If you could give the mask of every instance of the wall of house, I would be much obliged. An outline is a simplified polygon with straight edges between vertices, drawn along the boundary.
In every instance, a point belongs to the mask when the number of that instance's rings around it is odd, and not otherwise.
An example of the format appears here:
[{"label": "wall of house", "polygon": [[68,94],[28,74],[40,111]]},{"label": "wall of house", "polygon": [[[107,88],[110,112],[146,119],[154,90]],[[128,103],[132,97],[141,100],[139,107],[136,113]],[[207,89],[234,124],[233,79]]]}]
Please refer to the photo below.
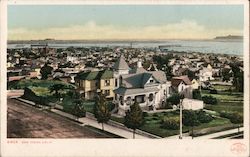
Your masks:
[{"label": "wall of house", "polygon": [[185,98],[184,100],[183,98],[182,106],[183,104],[183,109],[190,110],[199,110],[204,108],[204,104],[203,101],[198,100],[194,99],[189,99]]},{"label": "wall of house", "polygon": [[199,83],[196,81],[192,81],[192,89],[198,89],[199,87]]},{"label": "wall of house", "polygon": [[[111,98],[114,97],[114,92],[113,92],[115,84],[114,86],[115,81],[114,83],[114,78],[110,78],[112,79],[104,79],[100,80],[100,91],[101,89],[104,95],[105,91],[105,90],[109,90],[110,91],[110,95],[107,96],[107,98]],[[109,86],[105,85],[105,80],[109,80],[110,83]]]}]

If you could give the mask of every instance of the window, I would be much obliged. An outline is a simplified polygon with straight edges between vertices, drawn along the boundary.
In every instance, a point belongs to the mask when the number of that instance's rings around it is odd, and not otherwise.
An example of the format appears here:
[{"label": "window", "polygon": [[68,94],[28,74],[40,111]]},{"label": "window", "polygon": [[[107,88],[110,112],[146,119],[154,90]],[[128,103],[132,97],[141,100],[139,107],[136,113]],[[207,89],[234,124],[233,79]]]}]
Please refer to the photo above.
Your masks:
[{"label": "window", "polygon": [[153,83],[155,81],[152,79],[151,78],[150,83]]},{"label": "window", "polygon": [[105,86],[110,86],[110,80],[105,80]]},{"label": "window", "polygon": [[135,101],[138,103],[144,103],[146,101],[144,99],[145,95],[140,95],[135,97]]},{"label": "window", "polygon": [[121,95],[119,99],[120,99],[120,104],[123,105],[123,97]]},{"label": "window", "polygon": [[149,95],[149,100],[150,102],[153,101],[154,98],[152,93],[150,94]]},{"label": "window", "polygon": [[107,96],[111,95],[110,94],[110,90],[104,90],[104,94]]},{"label": "window", "polygon": [[118,81],[119,80],[115,79],[115,87],[118,87]]},{"label": "window", "polygon": [[166,95],[166,90],[164,90],[164,95]]}]

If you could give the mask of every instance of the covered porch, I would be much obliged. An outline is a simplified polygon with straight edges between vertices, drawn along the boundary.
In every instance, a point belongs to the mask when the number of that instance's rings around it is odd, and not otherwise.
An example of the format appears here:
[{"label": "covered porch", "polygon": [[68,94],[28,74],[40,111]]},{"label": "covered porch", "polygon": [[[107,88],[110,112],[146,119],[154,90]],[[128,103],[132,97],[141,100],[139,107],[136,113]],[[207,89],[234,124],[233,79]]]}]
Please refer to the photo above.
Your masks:
[{"label": "covered porch", "polygon": [[147,111],[153,111],[157,109],[156,104],[160,102],[157,101],[157,93],[160,91],[156,88],[154,88],[149,91],[143,90],[141,92],[133,93],[127,89],[126,90],[125,92],[120,90],[121,91],[116,90],[115,92],[115,96],[114,101],[117,105],[118,107],[118,114],[123,115],[125,115],[125,112],[131,107],[129,106],[133,104],[136,102],[138,103],[142,110]]}]

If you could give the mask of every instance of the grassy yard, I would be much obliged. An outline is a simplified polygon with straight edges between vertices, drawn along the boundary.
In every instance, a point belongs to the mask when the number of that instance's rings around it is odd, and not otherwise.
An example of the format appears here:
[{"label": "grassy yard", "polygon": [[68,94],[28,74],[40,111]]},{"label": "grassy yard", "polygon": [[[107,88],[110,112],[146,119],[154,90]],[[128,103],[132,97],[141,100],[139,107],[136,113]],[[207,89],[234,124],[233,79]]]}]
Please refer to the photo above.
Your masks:
[{"label": "grassy yard", "polygon": [[213,85],[213,86],[216,90],[223,91],[224,91],[231,89],[229,88],[234,89],[234,87],[227,85]]},{"label": "grassy yard", "polygon": [[202,90],[202,96],[209,95],[210,95],[216,98],[219,104],[213,105],[206,104],[205,108],[211,110],[213,110],[217,112],[223,111],[234,112],[238,112],[242,114],[243,114],[243,93],[239,92],[231,92],[227,91],[230,87],[231,86],[215,85],[214,86],[216,90],[217,88],[218,94],[210,94],[209,91],[205,90]]},{"label": "grassy yard", "polygon": [[[179,134],[179,130],[174,130],[161,128],[161,119],[165,116],[175,117],[179,117],[179,114],[175,112],[170,112],[168,113],[159,113],[149,114],[149,116],[145,117],[146,121],[146,123],[140,129],[145,131],[162,137],[166,137],[170,136],[177,135]],[[211,122],[207,123],[203,123],[198,126],[196,126],[193,128],[197,131],[207,128],[213,127],[217,127],[223,125],[231,124],[231,123],[228,119],[224,118],[214,118]],[[183,126],[183,133],[188,132],[191,130],[191,127]]]},{"label": "grassy yard", "polygon": [[26,87],[43,87],[48,88],[54,84],[62,84],[69,87],[69,88],[73,88],[76,86],[69,84],[65,83],[65,82],[54,80],[43,80],[32,79],[28,80],[24,80],[9,82],[8,85],[8,89],[24,89]]}]

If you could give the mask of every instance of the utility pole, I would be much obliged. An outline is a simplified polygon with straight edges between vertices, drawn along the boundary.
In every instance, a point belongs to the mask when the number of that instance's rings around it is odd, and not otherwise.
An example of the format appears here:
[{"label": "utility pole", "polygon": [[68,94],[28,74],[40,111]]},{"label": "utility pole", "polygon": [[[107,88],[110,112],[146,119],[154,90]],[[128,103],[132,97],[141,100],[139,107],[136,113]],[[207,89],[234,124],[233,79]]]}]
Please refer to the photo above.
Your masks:
[{"label": "utility pole", "polygon": [[183,99],[181,99],[179,107],[180,109],[180,132],[179,139],[182,139],[182,103]]}]

